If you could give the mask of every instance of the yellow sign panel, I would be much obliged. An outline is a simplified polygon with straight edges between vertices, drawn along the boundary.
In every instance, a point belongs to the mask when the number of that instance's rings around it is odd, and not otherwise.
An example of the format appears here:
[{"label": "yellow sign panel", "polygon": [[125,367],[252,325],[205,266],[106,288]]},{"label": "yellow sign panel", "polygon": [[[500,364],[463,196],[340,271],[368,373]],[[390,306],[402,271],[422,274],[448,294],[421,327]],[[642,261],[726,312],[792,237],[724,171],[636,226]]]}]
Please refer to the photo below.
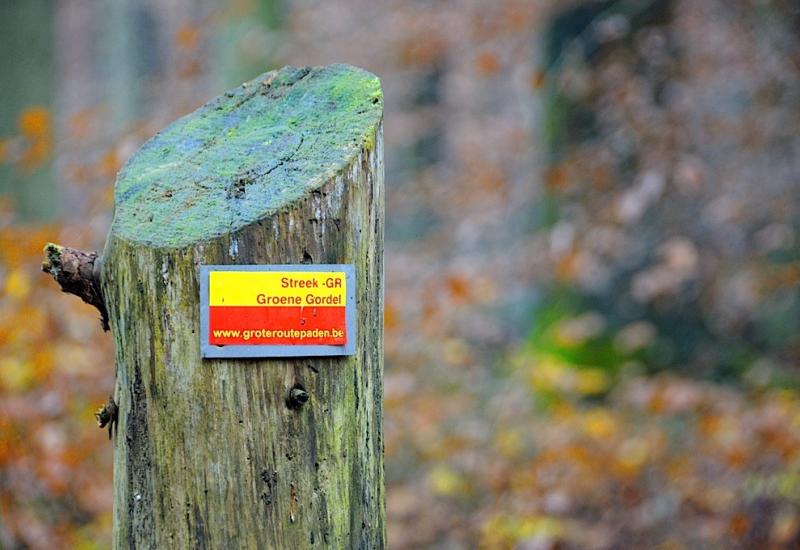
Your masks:
[{"label": "yellow sign panel", "polygon": [[341,307],[345,305],[346,293],[346,277],[344,272],[282,271],[211,271],[209,275],[209,306],[290,306],[313,307]]}]

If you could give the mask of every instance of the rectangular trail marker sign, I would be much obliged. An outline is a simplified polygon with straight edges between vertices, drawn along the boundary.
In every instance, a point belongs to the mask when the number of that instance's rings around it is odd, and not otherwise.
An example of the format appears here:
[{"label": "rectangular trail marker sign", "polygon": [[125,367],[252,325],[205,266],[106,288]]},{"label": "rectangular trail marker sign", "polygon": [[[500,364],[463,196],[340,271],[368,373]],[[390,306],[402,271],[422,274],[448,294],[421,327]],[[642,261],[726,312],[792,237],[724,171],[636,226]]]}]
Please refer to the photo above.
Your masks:
[{"label": "rectangular trail marker sign", "polygon": [[331,356],[352,355],[355,351],[355,278],[353,265],[340,264],[302,265],[214,265],[200,267],[201,349],[203,358]]}]

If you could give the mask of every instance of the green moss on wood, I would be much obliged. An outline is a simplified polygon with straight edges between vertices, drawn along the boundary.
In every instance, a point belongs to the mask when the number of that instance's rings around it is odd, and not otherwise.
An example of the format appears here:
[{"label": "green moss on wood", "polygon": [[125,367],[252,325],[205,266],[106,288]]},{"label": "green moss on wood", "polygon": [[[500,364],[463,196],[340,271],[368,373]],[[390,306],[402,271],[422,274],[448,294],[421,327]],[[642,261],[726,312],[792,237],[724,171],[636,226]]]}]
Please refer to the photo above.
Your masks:
[{"label": "green moss on wood", "polygon": [[265,74],[226,93],[177,121],[145,144],[120,172],[116,182],[113,233],[122,239],[158,247],[177,248],[233,232],[284,208],[323,184],[348,165],[361,150],[373,148],[375,132],[382,117],[383,102],[379,79],[370,73],[345,64],[316,68],[286,68]]}]

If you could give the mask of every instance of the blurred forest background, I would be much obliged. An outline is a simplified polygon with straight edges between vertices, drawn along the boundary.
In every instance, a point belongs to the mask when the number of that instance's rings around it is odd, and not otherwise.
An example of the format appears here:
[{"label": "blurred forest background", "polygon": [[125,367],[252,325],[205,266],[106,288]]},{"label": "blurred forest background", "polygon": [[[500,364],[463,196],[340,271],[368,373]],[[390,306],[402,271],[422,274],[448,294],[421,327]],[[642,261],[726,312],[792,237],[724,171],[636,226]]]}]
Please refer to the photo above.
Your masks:
[{"label": "blurred forest background", "polygon": [[65,295],[38,269],[47,240],[101,251],[110,220],[114,174],[141,143],[173,120],[234,85],[277,66],[348,62],[379,74],[386,94],[387,277],[385,417],[389,539],[392,548],[788,548],[800,545],[800,3],[795,0],[346,0],[1,0],[0,22],[0,548],[107,548],[111,531],[111,445],[92,417],[114,386],[113,350],[92,309]]}]

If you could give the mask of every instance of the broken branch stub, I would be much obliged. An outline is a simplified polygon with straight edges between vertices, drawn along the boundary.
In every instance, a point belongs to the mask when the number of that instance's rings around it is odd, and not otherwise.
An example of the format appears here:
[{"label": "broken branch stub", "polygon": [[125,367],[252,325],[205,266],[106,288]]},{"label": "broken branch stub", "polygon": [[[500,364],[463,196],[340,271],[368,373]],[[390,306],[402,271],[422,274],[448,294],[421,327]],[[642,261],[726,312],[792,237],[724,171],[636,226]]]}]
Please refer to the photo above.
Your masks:
[{"label": "broken branch stub", "polygon": [[98,271],[97,266],[98,253],[91,252],[87,253],[76,249],[51,243],[47,243],[44,248],[45,258],[42,264],[42,271],[50,274],[60,286],[63,292],[70,293],[80,297],[84,302],[97,308],[101,315],[101,323],[104,331],[109,331],[108,316],[97,276]]}]

